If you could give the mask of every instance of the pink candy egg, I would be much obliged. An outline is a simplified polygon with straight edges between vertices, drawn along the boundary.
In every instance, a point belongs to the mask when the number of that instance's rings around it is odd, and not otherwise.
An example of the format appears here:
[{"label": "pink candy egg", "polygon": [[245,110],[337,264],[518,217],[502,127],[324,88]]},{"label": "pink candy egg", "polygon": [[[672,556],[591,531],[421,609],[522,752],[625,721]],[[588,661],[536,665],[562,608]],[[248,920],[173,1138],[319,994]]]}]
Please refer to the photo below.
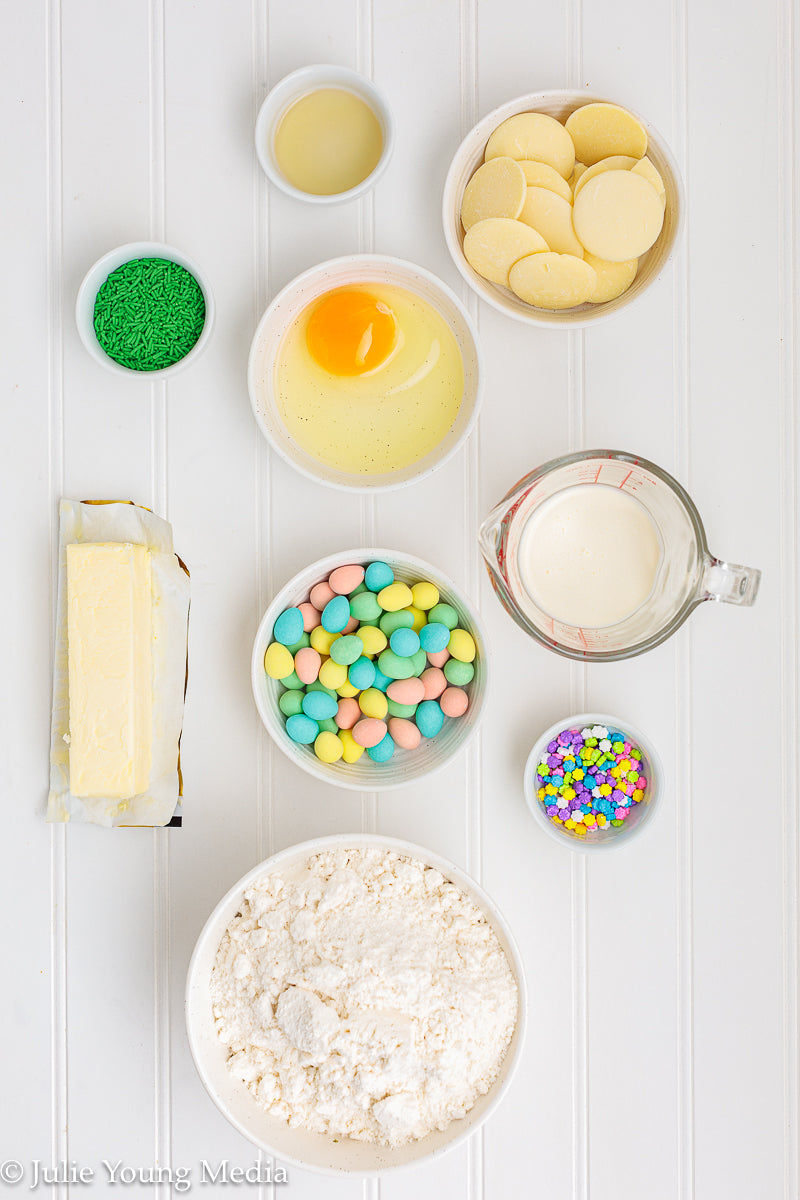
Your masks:
[{"label": "pink candy egg", "polygon": [[359,745],[365,748],[371,748],[383,740],[387,731],[387,726],[384,721],[373,718],[364,718],[356,723],[352,730],[353,739]]},{"label": "pink candy egg", "polygon": [[311,647],[305,647],[298,651],[294,660],[294,670],[303,684],[311,684],[317,680],[321,664],[321,655]]},{"label": "pink candy egg", "polygon": [[420,703],[425,697],[425,686],[420,678],[412,677],[407,679],[394,681],[386,688],[389,699],[399,704],[412,705]]},{"label": "pink candy egg", "polygon": [[304,632],[309,633],[320,624],[321,613],[314,605],[308,602],[301,603],[298,607],[303,617],[303,624]]},{"label": "pink candy egg", "polygon": [[442,668],[450,657],[450,653],[447,649],[441,650],[443,651],[432,653],[428,653],[427,657],[430,664],[436,668]]},{"label": "pink candy egg", "polygon": [[421,739],[421,732],[412,721],[403,718],[391,717],[388,723],[388,731],[397,746],[403,749],[414,749],[419,746]]},{"label": "pink candy egg", "polygon": [[447,687],[442,694],[439,702],[442,710],[446,716],[453,718],[457,718],[463,715],[466,711],[469,703],[467,693],[463,690],[457,687]]},{"label": "pink candy egg", "polygon": [[309,599],[311,603],[320,613],[334,596],[335,594],[327,581],[322,581],[310,589]]},{"label": "pink candy egg", "polygon": [[365,570],[362,566],[354,564],[339,566],[330,575],[328,581],[330,587],[334,593],[346,595],[355,589],[363,582],[365,575]]},{"label": "pink candy egg", "polygon": [[442,670],[438,667],[432,666],[423,671],[420,679],[424,687],[424,698],[427,700],[434,700],[439,698],[447,687],[447,681]]},{"label": "pink candy egg", "polygon": [[358,702],[354,697],[340,699],[338,706],[338,711],[334,719],[337,725],[341,729],[352,729],[361,718],[362,716]]},{"label": "pink candy egg", "polygon": [[348,621],[342,632],[344,636],[352,633],[359,628],[359,622],[356,618],[351,616]]}]

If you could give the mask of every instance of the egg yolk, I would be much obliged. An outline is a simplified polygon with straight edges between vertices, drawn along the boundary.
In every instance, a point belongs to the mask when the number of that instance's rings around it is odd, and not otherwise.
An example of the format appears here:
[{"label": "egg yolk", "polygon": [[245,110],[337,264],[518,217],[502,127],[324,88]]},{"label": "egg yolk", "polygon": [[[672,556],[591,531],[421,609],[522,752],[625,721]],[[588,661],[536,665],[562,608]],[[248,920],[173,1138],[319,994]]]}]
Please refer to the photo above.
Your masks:
[{"label": "egg yolk", "polygon": [[358,376],[379,367],[390,355],[396,339],[396,322],[392,310],[384,303],[368,293],[344,290],[330,293],[321,300],[312,313],[307,326],[307,344],[310,354],[323,370],[338,376]]}]

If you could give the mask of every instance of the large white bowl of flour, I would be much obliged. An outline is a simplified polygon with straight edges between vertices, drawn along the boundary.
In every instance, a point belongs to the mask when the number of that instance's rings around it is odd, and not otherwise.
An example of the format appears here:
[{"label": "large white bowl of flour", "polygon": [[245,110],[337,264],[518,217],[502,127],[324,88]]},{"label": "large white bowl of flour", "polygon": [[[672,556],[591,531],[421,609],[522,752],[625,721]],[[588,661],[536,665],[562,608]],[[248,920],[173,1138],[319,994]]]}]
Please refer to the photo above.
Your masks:
[{"label": "large white bowl of flour", "polygon": [[[442,1154],[469,1136],[490,1116],[506,1091],[519,1061],[524,1039],[527,999],[522,961],[506,922],[486,893],[460,868],[424,848],[401,840],[374,835],[354,834],[320,838],[288,848],[260,864],[235,884],[215,908],[199,937],[189,967],[186,994],[186,1019],[190,1047],[198,1072],[210,1096],[227,1120],[254,1144],[283,1162],[328,1174],[373,1175],[416,1164]],[[495,1011],[500,1002],[494,994],[480,995],[485,982],[474,971],[475,962],[483,962],[480,929],[487,944],[488,963],[504,978],[504,959],[514,984],[505,990],[505,1016],[513,1012],[513,985],[516,989],[516,1014],[511,1019],[514,1028],[496,1074],[486,1093],[479,1094],[464,1115],[451,1120],[446,1126],[394,1147],[313,1130],[306,1125],[291,1125],[283,1115],[273,1115],[241,1078],[253,1073],[260,1054],[245,1031],[250,1020],[237,997],[242,981],[235,976],[261,970],[269,955],[260,956],[251,933],[259,921],[239,918],[269,901],[264,899],[264,881],[269,875],[302,887],[309,879],[310,911],[334,903],[341,905],[343,917],[358,913],[358,899],[336,895],[341,888],[359,888],[347,868],[325,882],[325,900],[319,901],[318,873],[304,871],[309,861],[323,854],[322,863],[339,862],[345,850],[400,856],[386,861],[404,866],[407,860],[422,864],[426,885],[439,904],[447,905],[447,883],[458,889],[450,898],[454,905],[453,942],[462,937],[463,957],[474,969],[466,971],[460,987],[476,990],[477,1004],[465,1001],[465,1013],[481,1025],[475,1010],[486,1001]],[[265,998],[268,1026],[271,1009],[284,1028],[302,1031],[303,1062],[326,1060],[320,1079],[331,1070],[331,1057],[325,1055],[326,1022],[335,1022],[331,997],[335,993],[321,976],[317,996],[309,996],[308,971],[285,980],[277,1000]],[[365,1051],[364,1076],[380,1068],[375,1060],[376,1047],[385,1034],[386,998],[377,997],[377,1032],[371,1033],[368,1022],[358,1037]],[[220,1012],[220,984],[231,1000],[225,1016],[232,1014],[233,1035],[226,1044],[218,1035],[213,1006]],[[367,985],[380,973],[381,944],[367,940]],[[449,1061],[442,1061],[444,1079],[453,1079],[454,1095],[461,1088],[457,1045]],[[377,1099],[375,1112],[383,1112],[391,1129],[396,1088],[386,1085],[387,1099]],[[394,957],[404,942],[398,922],[386,929],[387,940],[396,939],[391,952]],[[233,1049],[245,1043],[238,1072],[228,1061]],[[234,954],[229,934],[215,974],[218,953],[229,928],[235,930]],[[480,912],[477,920],[465,921],[463,914],[474,905]],[[437,917],[431,911],[417,916],[418,927]],[[413,991],[414,953],[407,962]],[[358,1019],[370,1017],[369,997]],[[409,946],[413,946],[414,925],[408,927]],[[420,894],[418,884],[409,884],[410,894]],[[273,1040],[282,1040],[272,1022]],[[364,858],[356,856],[356,875]],[[301,940],[305,912],[299,921]],[[324,953],[325,964],[323,974],[331,968]],[[269,882],[266,893],[277,891]],[[502,986],[493,985],[494,992],[502,992]],[[445,878],[439,884],[435,871]],[[260,1029],[258,1015],[253,1028]],[[343,1022],[349,1031],[353,1021]],[[258,1045],[261,1032],[252,1039]],[[402,1013],[395,1018],[403,1025]],[[353,955],[361,953],[354,944]]]}]

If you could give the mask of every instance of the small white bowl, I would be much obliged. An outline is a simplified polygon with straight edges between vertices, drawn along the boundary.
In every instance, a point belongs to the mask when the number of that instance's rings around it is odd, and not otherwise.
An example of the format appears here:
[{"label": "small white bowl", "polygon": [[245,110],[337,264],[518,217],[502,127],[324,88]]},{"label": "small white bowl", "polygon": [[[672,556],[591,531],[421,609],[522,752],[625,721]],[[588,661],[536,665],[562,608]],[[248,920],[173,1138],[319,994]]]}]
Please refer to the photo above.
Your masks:
[{"label": "small white bowl", "polygon": [[[252,688],[258,712],[265,727],[281,750],[293,761],[316,778],[349,790],[387,790],[406,786],[441,769],[466,744],[476,731],[486,703],[488,678],[486,633],[480,616],[469,600],[445,574],[422,559],[392,550],[368,548],[346,550],[317,561],[291,579],[277,594],[266,611],[256,634],[251,663]],[[387,763],[374,763],[366,753],[355,763],[324,763],[314,754],[313,747],[293,742],[286,733],[285,718],[277,703],[283,688],[279,682],[268,677],[264,668],[264,655],[271,641],[274,623],[281,612],[307,600],[311,587],[328,577],[335,568],[350,563],[366,564],[376,560],[387,562],[394,570],[396,579],[408,583],[429,579],[439,589],[442,601],[450,604],[458,613],[460,626],[468,629],[476,643],[475,675],[466,688],[470,699],[469,708],[462,717],[446,721],[443,730],[433,739],[423,739],[417,750],[398,750]]]},{"label": "small white bowl", "polygon": [[[316,204],[339,203],[357,198],[370,189],[384,172],[392,154],[394,142],[394,122],[388,103],[372,82],[357,72],[340,66],[317,64],[298,69],[285,77],[271,89],[260,108],[255,127],[255,148],[260,165],[270,180],[289,196]],[[363,100],[372,111],[380,124],[383,141],[382,154],[373,171],[357,185],[343,192],[326,195],[307,193],[293,186],[282,173],[275,157],[275,135],[284,113],[300,98],[324,88],[334,88],[351,92]]]},{"label": "small white bowl", "polygon": [[[551,838],[572,850],[584,853],[594,853],[626,845],[651,824],[663,786],[663,769],[658,753],[649,739],[629,721],[599,713],[585,713],[565,718],[555,723],[540,736],[527,759],[524,771],[524,792],[527,804],[536,821]],[[536,769],[549,742],[565,729],[583,728],[595,725],[601,725],[623,732],[642,752],[642,762],[648,786],[642,799],[632,810],[631,815],[618,827],[608,825],[582,836],[576,835],[564,827],[554,824],[543,808],[538,798]]]},{"label": "small white bowl", "polygon": [[[215,308],[212,292],[207,279],[194,262],[176,248],[166,244],[154,242],[133,242],[116,248],[103,255],[87,272],[78,291],[76,303],[76,322],[79,335],[86,349],[93,358],[115,374],[152,381],[165,379],[174,375],[196,360],[207,345],[214,324]],[[148,371],[131,369],[115,361],[100,346],[94,330],[94,309],[98,291],[111,273],[124,264],[141,258],[160,258],[176,263],[191,274],[201,288],[205,304],[205,318],[202,331],[196,343],[186,355],[170,366],[158,370]]]},{"label": "small white bowl", "polygon": [[466,136],[455,153],[446,178],[443,199],[443,223],[446,242],[456,267],[473,290],[500,312],[526,323],[567,328],[587,327],[616,314],[643,294],[661,275],[674,256],[684,222],[685,202],[678,165],[667,144],[651,124],[627,105],[623,106],[641,122],[648,134],[647,154],[663,178],[666,192],[666,204],[664,224],[656,243],[640,260],[637,276],[630,288],[615,300],[596,305],[584,304],[571,309],[558,311],[539,309],[521,300],[509,289],[486,280],[471,267],[463,253],[464,231],[459,217],[465,186],[482,162],[489,136],[505,119],[522,112],[541,112],[563,122],[577,108],[594,102],[614,103],[618,102],[576,90],[553,90],[528,94],[509,101],[482,118]]},{"label": "small white bowl", "polygon": [[[283,459],[307,477],[331,487],[368,494],[400,488],[427,476],[449,459],[468,437],[476,422],[483,392],[483,367],[477,332],[465,307],[445,284],[422,267],[386,255],[348,255],[319,264],[293,279],[270,304],[259,323],[251,347],[248,368],[248,386],[252,408],[260,430]],[[315,299],[333,289],[349,285],[372,283],[397,286],[417,295],[437,310],[448,324],[458,344],[464,368],[464,393],[456,419],[447,434],[425,457],[405,468],[368,476],[338,469],[313,457],[290,436],[281,418],[274,386],[274,374],[282,340],[297,317]]]},{"label": "small white bowl", "polygon": [[[470,876],[449,861],[414,843],[376,835],[348,834],[324,837],[293,846],[262,862],[235,884],[217,905],[200,934],[189,965],[185,998],[185,1014],[190,1050],[204,1087],[224,1117],[252,1143],[285,1163],[327,1175],[366,1176],[385,1173],[437,1158],[469,1137],[489,1118],[501,1101],[519,1064],[524,1042],[527,1014],[527,993],[523,963],[509,927],[496,905]],[[324,851],[375,846],[423,861],[462,889],[483,911],[507,957],[519,991],[517,1026],[495,1082],[464,1117],[410,1145],[394,1149],[344,1138],[339,1140],[291,1126],[261,1108],[242,1082],[236,1079],[226,1067],[227,1050],[216,1034],[210,996],[210,979],[218,947],[226,928],[239,909],[245,889],[266,874],[300,868],[310,857]]]}]

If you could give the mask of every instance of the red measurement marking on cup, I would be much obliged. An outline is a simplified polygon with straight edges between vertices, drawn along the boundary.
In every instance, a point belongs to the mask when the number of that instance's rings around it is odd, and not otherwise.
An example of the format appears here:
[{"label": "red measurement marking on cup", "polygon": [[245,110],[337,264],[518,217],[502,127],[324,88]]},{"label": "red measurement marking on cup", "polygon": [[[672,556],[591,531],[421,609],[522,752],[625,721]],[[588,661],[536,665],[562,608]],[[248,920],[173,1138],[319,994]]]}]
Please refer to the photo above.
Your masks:
[{"label": "red measurement marking on cup", "polygon": [[619,485],[619,489],[623,488],[627,481],[631,476],[633,474],[633,470],[631,469],[621,482]]},{"label": "red measurement marking on cup", "polygon": [[582,628],[578,628],[577,632],[578,632],[585,648],[588,648],[588,643],[584,632]]},{"label": "red measurement marking on cup", "polygon": [[599,465],[596,474],[594,478],[594,482],[597,483],[602,469],[602,464]]}]

